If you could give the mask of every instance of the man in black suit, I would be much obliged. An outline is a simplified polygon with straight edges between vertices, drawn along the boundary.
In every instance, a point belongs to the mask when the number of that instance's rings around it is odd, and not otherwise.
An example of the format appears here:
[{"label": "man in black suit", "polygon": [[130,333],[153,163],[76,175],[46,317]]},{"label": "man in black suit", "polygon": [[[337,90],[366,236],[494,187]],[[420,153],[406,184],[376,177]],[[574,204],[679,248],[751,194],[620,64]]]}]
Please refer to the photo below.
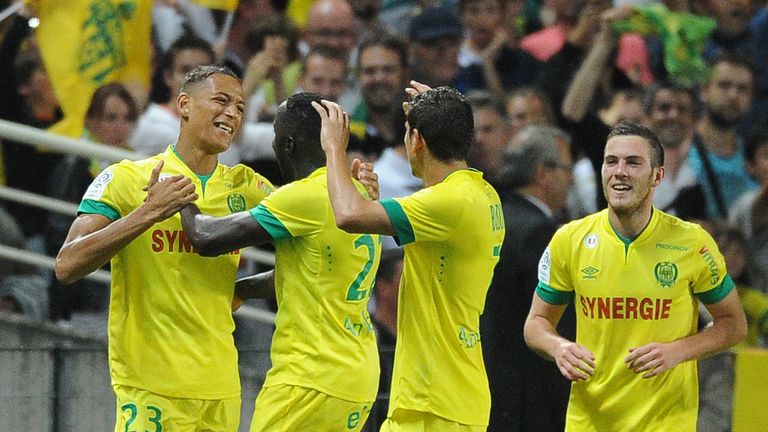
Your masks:
[{"label": "man in black suit", "polygon": [[[481,320],[481,329],[485,363],[489,379],[492,401],[489,432],[501,431],[508,432],[532,431],[541,432],[563,431],[570,384],[559,372],[554,364],[543,360],[527,348],[523,335],[523,328],[537,281],[537,272],[539,259],[559,224],[572,181],[572,161],[569,136],[557,128],[530,126],[516,134],[503,153],[500,181],[505,186],[501,195],[507,232]],[[568,308],[559,326],[560,333],[575,335],[575,318],[572,308]]]}]

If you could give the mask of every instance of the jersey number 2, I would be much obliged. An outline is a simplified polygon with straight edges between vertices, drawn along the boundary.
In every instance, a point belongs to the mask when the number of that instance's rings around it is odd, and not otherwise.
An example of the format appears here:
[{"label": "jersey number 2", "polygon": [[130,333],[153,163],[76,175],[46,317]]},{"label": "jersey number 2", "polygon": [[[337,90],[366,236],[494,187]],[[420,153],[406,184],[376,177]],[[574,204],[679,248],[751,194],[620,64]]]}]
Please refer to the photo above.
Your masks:
[{"label": "jersey number 2", "polygon": [[362,301],[369,295],[374,282],[372,281],[369,287],[361,289],[361,285],[369,273],[374,262],[376,250],[374,241],[371,235],[366,234],[357,238],[354,243],[355,248],[364,247],[368,250],[368,259],[359,273],[348,289],[346,299],[348,301]]}]

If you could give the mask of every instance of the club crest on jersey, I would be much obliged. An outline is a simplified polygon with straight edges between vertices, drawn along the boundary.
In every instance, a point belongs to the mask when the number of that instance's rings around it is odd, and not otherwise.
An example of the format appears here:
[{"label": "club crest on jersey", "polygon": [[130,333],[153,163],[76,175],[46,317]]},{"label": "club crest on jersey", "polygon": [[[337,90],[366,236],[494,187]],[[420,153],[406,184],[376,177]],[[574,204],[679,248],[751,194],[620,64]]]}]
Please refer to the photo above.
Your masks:
[{"label": "club crest on jersey", "polygon": [[668,262],[658,262],[654,269],[654,274],[657,282],[663,287],[671,287],[675,283],[678,276],[678,269],[675,263]]},{"label": "club crest on jersey", "polygon": [[245,199],[241,194],[237,193],[230,193],[227,197],[227,203],[228,207],[232,213],[240,212],[246,210],[246,203]]},{"label": "club crest on jersey", "polygon": [[589,234],[585,237],[583,242],[585,246],[589,249],[594,249],[599,243],[599,238],[597,234],[593,233]]}]

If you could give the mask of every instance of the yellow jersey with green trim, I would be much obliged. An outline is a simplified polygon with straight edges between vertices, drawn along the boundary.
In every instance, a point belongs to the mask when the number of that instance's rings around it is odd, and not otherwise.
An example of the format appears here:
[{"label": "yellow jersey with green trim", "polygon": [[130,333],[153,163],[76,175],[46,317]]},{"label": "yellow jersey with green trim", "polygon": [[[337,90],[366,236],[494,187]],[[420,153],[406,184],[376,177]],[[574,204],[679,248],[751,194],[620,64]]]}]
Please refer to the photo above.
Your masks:
[{"label": "yellow jersey with green trim", "polygon": [[568,224],[557,231],[541,258],[538,271],[539,283],[535,292],[549,304],[565,304],[573,300],[577,316],[577,342],[595,354],[595,373],[589,380],[572,383],[566,422],[566,431],[695,431],[698,411],[697,362],[687,361],[656,377],[645,378],[629,369],[624,361],[630,349],[654,342],[669,342],[692,335],[697,332],[698,300],[708,304],[720,302],[735,286],[727,274],[724,259],[710,235],[701,227],[654,209],[649,224],[635,240],[623,239],[613,229],[605,210]]},{"label": "yellow jersey with green trim", "polygon": [[404,246],[405,257],[398,301],[397,339],[389,409],[389,416],[399,409],[427,412],[464,425],[488,425],[490,405],[490,394],[482,354],[479,322],[505,233],[503,215],[498,194],[482,177],[482,172],[466,169],[453,172],[441,182],[406,197],[381,201],[397,234],[397,242]]},{"label": "yellow jersey with green trim", "polygon": [[[284,185],[251,211],[252,216],[273,237],[276,251],[275,284],[278,307],[271,349],[272,367],[267,374],[264,387],[286,384],[310,388],[341,399],[354,402],[373,402],[376,397],[379,379],[379,361],[375,337],[367,306],[380,260],[381,244],[379,235],[346,233],[337,227],[327,188],[327,168],[322,167],[303,179]],[[367,197],[363,186],[355,181],[359,193]]]},{"label": "yellow jersey with green trim", "polygon": [[[218,399],[237,397],[240,393],[236,347],[233,338],[234,324],[231,307],[240,255],[238,251],[216,257],[203,257],[197,254],[186,238],[179,213],[154,225],[117,253],[111,260],[111,293],[109,313],[109,359],[112,383],[132,387],[175,398]],[[147,185],[151,172],[161,159],[165,162],[159,179],[180,173],[192,180],[199,198],[196,203],[203,213],[223,216],[255,206],[275,188],[269,181],[243,165],[229,167],[219,164],[207,180],[204,188],[200,179],[179,158],[170,146],[165,152],[142,161],[122,161],[108,167],[96,177],[85,193],[78,213],[97,213],[114,220],[124,217],[143,204],[147,194],[143,189]]]}]

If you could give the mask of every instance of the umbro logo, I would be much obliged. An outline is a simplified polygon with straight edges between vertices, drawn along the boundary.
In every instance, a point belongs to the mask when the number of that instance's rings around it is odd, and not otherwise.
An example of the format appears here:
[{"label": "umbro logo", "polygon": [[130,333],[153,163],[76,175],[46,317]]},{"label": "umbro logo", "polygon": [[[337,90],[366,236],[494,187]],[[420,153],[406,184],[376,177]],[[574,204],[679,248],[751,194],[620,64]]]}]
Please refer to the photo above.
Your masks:
[{"label": "umbro logo", "polygon": [[590,266],[589,266],[580,270],[583,275],[582,278],[585,279],[596,279],[597,277],[596,275],[600,270],[594,267]]}]

